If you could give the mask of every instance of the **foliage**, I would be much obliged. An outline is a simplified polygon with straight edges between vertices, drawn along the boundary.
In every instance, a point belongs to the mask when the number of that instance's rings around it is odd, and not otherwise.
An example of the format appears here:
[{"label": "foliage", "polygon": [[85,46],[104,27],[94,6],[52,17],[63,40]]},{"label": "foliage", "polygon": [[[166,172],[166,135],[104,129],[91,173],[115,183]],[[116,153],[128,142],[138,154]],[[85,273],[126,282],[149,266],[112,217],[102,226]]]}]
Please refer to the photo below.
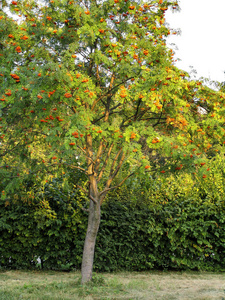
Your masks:
[{"label": "foliage", "polygon": [[[193,166],[192,161],[199,164],[206,159],[209,152],[221,151],[224,139],[224,93],[211,90],[200,82],[191,81],[188,75],[173,66],[173,53],[165,46],[166,37],[171,33],[165,21],[165,12],[168,8],[177,9],[177,2],[155,1],[147,4],[130,1],[116,1],[92,2],[86,4],[74,1],[45,1],[45,6],[29,1],[13,1],[9,6],[12,13],[17,14],[17,23],[1,11],[0,28],[1,48],[0,52],[1,108],[1,153],[2,161],[0,170],[3,178],[10,167],[14,171],[5,192],[13,190],[18,181],[18,176],[25,176],[30,167],[37,176],[52,165],[78,168],[87,175],[92,185],[98,180],[102,191],[92,197],[105,197],[122,164],[125,164],[123,178],[137,172],[142,173],[155,167],[154,159],[146,154],[150,151],[171,158],[160,172],[167,172],[172,160],[174,170]],[[20,163],[28,158],[27,166]]]},{"label": "foliage", "polygon": [[[95,267],[95,271],[105,271],[130,270],[137,271],[153,269],[197,270],[220,271],[225,269],[224,253],[225,255],[224,240],[225,204],[224,163],[219,156],[210,164],[211,174],[206,178],[198,177],[185,174],[174,177],[174,175],[152,178],[143,178],[141,182],[130,181],[116,192],[111,192],[102,208],[102,224],[97,238]],[[0,209],[1,221],[1,227],[0,252],[2,268],[31,268],[35,267],[49,269],[80,269],[84,236],[87,222],[86,214],[81,208],[86,204],[82,195],[69,191],[62,187],[63,177],[47,182],[41,195],[38,190],[34,199],[27,201],[20,199],[6,205],[2,200]],[[38,262],[37,257],[41,258],[41,266]]]},{"label": "foliage", "polygon": [[[64,175],[60,178],[54,178],[42,187],[37,187],[34,185],[27,189],[27,198],[17,195],[12,202],[8,202],[1,201],[1,237],[0,241],[1,245],[1,266],[8,268],[31,268],[35,266],[39,268],[70,269],[74,267],[79,268],[82,256],[82,251],[83,241],[85,235],[86,219],[83,215],[82,206],[86,206],[82,195],[75,190],[71,189],[64,185]],[[35,197],[30,198],[30,191],[31,189]]]},{"label": "foliage", "polygon": [[[113,213],[107,221],[111,224],[105,228],[103,224],[99,234],[99,241],[96,252],[99,270],[114,271],[118,269],[134,270],[136,271],[152,269],[199,270],[224,270],[224,234],[223,230],[224,222],[224,203],[216,206],[216,210],[213,204],[199,202],[193,199],[174,199],[174,201],[168,202],[164,202],[144,210],[136,208],[132,210],[132,206],[117,204],[109,207]],[[105,233],[101,235],[102,230]],[[131,213],[127,212],[131,209]]]}]

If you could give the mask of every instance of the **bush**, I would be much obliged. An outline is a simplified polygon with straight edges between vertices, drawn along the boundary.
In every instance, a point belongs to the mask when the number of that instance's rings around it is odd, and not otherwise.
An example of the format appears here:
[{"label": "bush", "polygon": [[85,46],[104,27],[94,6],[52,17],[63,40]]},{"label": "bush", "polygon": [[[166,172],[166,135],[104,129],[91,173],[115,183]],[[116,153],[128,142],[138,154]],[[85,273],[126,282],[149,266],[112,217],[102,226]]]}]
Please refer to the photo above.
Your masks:
[{"label": "bush", "polygon": [[211,271],[216,270],[225,271],[225,235],[224,231],[225,213],[225,209],[224,202],[216,205],[205,202],[200,202],[193,199],[184,199],[180,198],[179,200],[165,201],[156,205],[149,205],[148,207],[144,204],[138,206],[131,203],[124,203],[111,201],[106,204],[103,211],[102,221],[98,238],[96,253],[95,268],[102,271],[112,271],[120,269],[137,271],[153,269],[198,270],[206,270]]},{"label": "bush", "polygon": [[[224,230],[225,214],[225,200],[220,193],[207,193],[207,189],[213,188],[211,182],[197,183],[193,186],[193,182],[188,175],[178,178],[171,177],[149,178],[139,184],[132,182],[109,194],[107,200],[102,207],[101,225],[97,239],[94,271],[107,271],[128,270],[139,271],[153,269],[197,270],[225,271],[225,234]],[[30,268],[39,267],[47,269],[69,270],[73,268],[79,269],[81,265],[82,254],[87,222],[87,215],[82,209],[85,201],[80,193],[71,189],[65,189],[59,179],[54,179],[51,183],[46,183],[42,192],[36,190],[34,199],[15,199],[10,202],[0,201],[0,259],[2,268]],[[182,184],[185,180],[186,184]]]},{"label": "bush", "polygon": [[42,192],[36,190],[34,199],[29,197],[29,192],[27,198],[18,198],[11,201],[0,201],[0,229],[1,233],[0,242],[0,264],[2,268],[31,268],[36,266],[49,269],[63,269],[80,268],[82,256],[82,250],[86,227],[86,220],[84,213],[81,209],[83,199],[81,195],[63,188],[62,182],[55,178],[51,183],[46,183]]}]

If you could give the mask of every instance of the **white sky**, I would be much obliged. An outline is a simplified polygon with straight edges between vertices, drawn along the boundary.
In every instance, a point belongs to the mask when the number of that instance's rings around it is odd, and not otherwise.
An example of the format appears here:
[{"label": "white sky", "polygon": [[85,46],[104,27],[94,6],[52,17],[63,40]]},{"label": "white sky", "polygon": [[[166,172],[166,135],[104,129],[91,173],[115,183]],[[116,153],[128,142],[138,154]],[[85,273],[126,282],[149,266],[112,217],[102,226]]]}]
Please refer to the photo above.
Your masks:
[{"label": "white sky", "polygon": [[225,0],[179,0],[181,11],[174,13],[168,10],[166,14],[166,20],[170,25],[170,27],[176,29],[181,28],[181,35],[174,35],[168,38],[168,44],[173,43],[177,46],[178,50],[175,50],[175,57],[182,60],[176,63],[177,67],[188,72],[191,70],[189,66],[193,66],[197,73],[196,77],[198,78],[202,76],[213,80],[222,82],[225,81],[225,4]]}]

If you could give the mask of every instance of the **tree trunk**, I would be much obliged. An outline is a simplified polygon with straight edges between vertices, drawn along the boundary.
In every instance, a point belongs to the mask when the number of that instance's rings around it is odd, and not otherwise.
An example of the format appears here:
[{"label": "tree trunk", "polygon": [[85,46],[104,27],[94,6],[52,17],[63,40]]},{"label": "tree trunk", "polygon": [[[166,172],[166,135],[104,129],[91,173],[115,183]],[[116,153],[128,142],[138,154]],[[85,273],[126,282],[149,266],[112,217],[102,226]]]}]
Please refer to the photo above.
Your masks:
[{"label": "tree trunk", "polygon": [[100,221],[101,212],[100,207],[100,201],[97,201],[97,203],[95,203],[91,200],[90,199],[89,211],[88,224],[85,241],[84,245],[82,261],[81,274],[82,275],[81,284],[84,284],[90,281],[91,281],[92,277],[93,265],[94,258],[95,248],[96,239],[99,227]]}]

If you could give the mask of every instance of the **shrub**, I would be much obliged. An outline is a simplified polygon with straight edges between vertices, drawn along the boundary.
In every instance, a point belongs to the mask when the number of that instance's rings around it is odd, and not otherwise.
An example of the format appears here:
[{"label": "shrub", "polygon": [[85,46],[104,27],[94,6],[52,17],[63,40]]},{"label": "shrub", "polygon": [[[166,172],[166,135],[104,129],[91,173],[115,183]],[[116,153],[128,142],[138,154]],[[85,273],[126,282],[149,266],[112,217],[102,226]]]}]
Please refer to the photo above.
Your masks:
[{"label": "shrub", "polygon": [[[95,271],[107,271],[128,270],[139,271],[153,269],[196,270],[225,271],[225,234],[224,230],[225,214],[225,201],[221,193],[212,193],[212,182],[194,183],[189,176],[185,175],[176,178],[172,177],[161,178],[146,178],[140,183],[132,181],[116,191],[110,193],[102,209],[101,224],[97,241],[95,259]],[[41,194],[37,188],[34,199],[19,197],[10,202],[0,201],[0,208],[0,263],[2,268],[26,268],[41,267],[47,269],[69,270],[73,268],[80,269],[81,263],[83,246],[87,221],[87,214],[81,208],[86,203],[82,195],[75,190],[64,188],[61,179],[54,179],[50,182],[45,184]],[[186,179],[186,184],[182,184]]]}]

